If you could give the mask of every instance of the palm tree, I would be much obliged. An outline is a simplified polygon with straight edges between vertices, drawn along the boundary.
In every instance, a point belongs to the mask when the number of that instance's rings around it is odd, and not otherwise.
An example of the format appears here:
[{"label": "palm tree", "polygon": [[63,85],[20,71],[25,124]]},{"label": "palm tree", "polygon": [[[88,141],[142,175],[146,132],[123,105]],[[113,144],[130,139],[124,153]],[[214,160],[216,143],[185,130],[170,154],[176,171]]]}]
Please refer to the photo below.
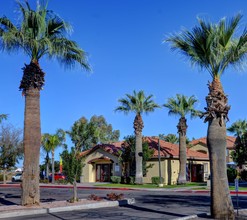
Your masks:
[{"label": "palm tree", "polygon": [[195,103],[199,101],[193,96],[187,97],[183,95],[179,94],[178,94],[173,98],[169,98],[167,102],[163,106],[169,109],[168,115],[179,115],[180,117],[179,122],[177,126],[179,137],[179,164],[180,162],[179,170],[179,174],[177,182],[179,184],[185,184],[187,180],[186,179],[186,164],[187,160],[186,149],[186,139],[187,125],[185,116],[189,114],[192,116],[194,116],[198,115],[199,111],[196,111],[194,108]]},{"label": "palm tree", "polygon": [[179,141],[178,137],[174,134],[167,134],[169,135],[160,134],[159,137],[159,139],[163,140],[167,142],[175,144],[180,142]]},{"label": "palm tree", "polygon": [[28,205],[39,204],[40,200],[39,179],[39,163],[41,139],[40,114],[40,91],[43,87],[45,82],[44,78],[45,74],[40,67],[39,62],[41,58],[46,57],[51,59],[56,58],[66,67],[74,68],[76,64],[87,70],[90,70],[85,53],[74,41],[68,39],[66,35],[71,30],[71,26],[63,20],[51,10],[47,10],[47,4],[41,5],[37,4],[36,10],[32,10],[27,1],[24,3],[17,2],[21,14],[21,18],[16,20],[21,21],[16,25],[9,19],[5,16],[0,18],[0,47],[3,51],[12,52],[23,51],[30,59],[30,63],[23,68],[23,76],[19,88],[25,97],[24,130],[24,168],[22,186],[22,205]]},{"label": "palm tree", "polygon": [[242,137],[243,134],[247,132],[247,121],[245,120],[237,120],[237,121],[233,123],[230,127],[227,128],[227,132],[228,131],[238,137]]},{"label": "palm tree", "polygon": [[55,151],[57,147],[61,146],[65,146],[64,142],[66,141],[65,136],[66,132],[61,129],[58,129],[56,133],[52,135],[47,133],[43,134],[42,139],[42,143],[44,147],[45,151],[46,149],[47,155],[50,151],[52,154],[52,183],[56,182],[55,181],[54,176],[55,170],[54,161]]},{"label": "palm tree", "polygon": [[134,95],[126,94],[126,98],[119,99],[118,102],[121,104],[114,110],[123,112],[127,115],[130,111],[131,112],[135,113],[134,125],[135,139],[135,143],[136,149],[135,153],[136,163],[136,168],[135,183],[138,184],[143,184],[143,179],[142,158],[143,154],[142,149],[142,131],[144,127],[144,124],[142,118],[142,114],[145,113],[153,112],[156,108],[159,108],[159,104],[158,106],[152,99],[153,95],[146,96],[142,90],[138,92],[134,91],[133,94]]},{"label": "palm tree", "polygon": [[213,218],[228,219],[234,219],[234,211],[229,191],[226,169],[226,120],[228,120],[228,112],[230,108],[228,104],[228,99],[224,92],[220,79],[222,75],[229,66],[237,66],[241,65],[246,57],[247,47],[247,30],[246,28],[240,36],[236,36],[242,15],[238,14],[230,19],[223,18],[218,23],[214,24],[198,18],[199,25],[194,27],[191,31],[183,29],[181,33],[171,35],[167,40],[167,41],[171,43],[171,49],[179,51],[189,59],[192,65],[196,65],[203,69],[207,70],[212,78],[212,82],[208,84],[209,89],[209,93],[206,99],[207,104],[206,111],[203,115],[205,118],[205,122],[208,122],[207,143],[209,150],[211,174],[211,214]]},{"label": "palm tree", "polygon": [[246,145],[247,127],[247,121],[245,120],[237,120],[237,121],[233,123],[230,127],[227,128],[227,131],[234,134],[236,137],[235,144],[234,142],[235,149],[232,153],[233,160],[237,163],[237,171],[240,172],[240,168],[242,168],[242,166],[246,161]]},{"label": "palm tree", "polygon": [[42,135],[41,140],[41,146],[45,152],[46,154],[45,160],[46,168],[46,177],[48,180],[49,176],[49,167],[50,159],[49,154],[51,151],[51,145],[49,145],[49,140],[50,134],[46,133]]},{"label": "palm tree", "polygon": [[7,119],[7,115],[5,114],[0,114],[0,122],[1,124],[2,120],[6,120]]}]

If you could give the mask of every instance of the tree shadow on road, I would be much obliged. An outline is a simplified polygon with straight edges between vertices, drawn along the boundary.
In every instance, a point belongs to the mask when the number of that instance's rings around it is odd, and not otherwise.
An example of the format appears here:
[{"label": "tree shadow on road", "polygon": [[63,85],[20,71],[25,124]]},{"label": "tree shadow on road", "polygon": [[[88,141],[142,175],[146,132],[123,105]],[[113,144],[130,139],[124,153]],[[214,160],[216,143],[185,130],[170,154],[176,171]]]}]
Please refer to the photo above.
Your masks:
[{"label": "tree shadow on road", "polygon": [[163,211],[154,210],[149,208],[139,207],[135,205],[123,205],[123,207],[124,207],[136,210],[136,211],[149,212],[149,213],[152,212],[150,213],[154,212],[152,213],[167,215],[179,217],[185,217],[186,215],[175,213]]},{"label": "tree shadow on road", "polygon": [[15,203],[7,200],[3,198],[0,198],[0,205],[3,206],[17,205],[19,205]]}]

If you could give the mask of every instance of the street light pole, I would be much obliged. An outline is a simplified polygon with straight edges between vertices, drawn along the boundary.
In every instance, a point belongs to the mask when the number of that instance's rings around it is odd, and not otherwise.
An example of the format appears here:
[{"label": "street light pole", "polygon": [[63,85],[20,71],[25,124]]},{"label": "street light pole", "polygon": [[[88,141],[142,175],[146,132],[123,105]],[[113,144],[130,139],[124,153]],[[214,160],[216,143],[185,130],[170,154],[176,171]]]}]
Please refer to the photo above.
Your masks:
[{"label": "street light pole", "polygon": [[161,164],[160,151],[160,141],[158,137],[158,154],[159,168],[159,183],[162,184],[161,177]]}]

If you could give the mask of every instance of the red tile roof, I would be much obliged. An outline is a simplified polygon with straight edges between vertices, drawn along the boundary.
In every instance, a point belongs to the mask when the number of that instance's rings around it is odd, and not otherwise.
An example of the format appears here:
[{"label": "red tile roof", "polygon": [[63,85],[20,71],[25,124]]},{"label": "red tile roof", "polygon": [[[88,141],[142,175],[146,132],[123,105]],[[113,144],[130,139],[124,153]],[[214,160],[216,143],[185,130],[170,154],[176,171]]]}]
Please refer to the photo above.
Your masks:
[{"label": "red tile roof", "polygon": [[[159,140],[160,148],[160,154],[161,158],[178,158],[179,156],[179,146],[176,144],[171,143],[163,140]],[[110,144],[103,144],[97,145],[91,149],[83,152],[80,155],[85,156],[98,149],[101,149],[109,153],[114,155],[119,156],[119,151],[120,151],[122,147],[124,142],[120,141],[121,142],[117,142]],[[148,142],[150,148],[154,149],[153,159],[158,157],[158,138],[156,137],[145,137],[144,140]],[[206,154],[192,150],[191,150],[187,148],[187,158],[190,159],[195,159],[208,160],[208,154]]]},{"label": "red tile roof", "polygon": [[[163,157],[174,158],[178,158],[179,156],[179,146],[176,144],[171,143],[163,140],[159,140],[160,148],[160,154],[161,158]],[[209,158],[208,154],[206,154],[196,151],[187,148],[187,159],[202,159],[209,160]],[[155,150],[153,156],[155,158],[159,157],[158,156],[158,138],[156,137],[146,137],[145,140],[146,141],[148,142],[150,147]]]},{"label": "red tile roof", "polygon": [[[234,149],[234,145],[236,138],[236,137],[231,136],[227,136],[227,149]],[[207,139],[206,137],[201,137],[203,138],[196,139],[191,141],[190,144],[193,145],[201,144],[207,146],[207,142],[206,138]]]},{"label": "red tile roof", "polygon": [[118,142],[110,144],[99,144],[88,150],[81,152],[81,156],[85,156],[98,149],[100,149],[104,150],[104,151],[114,155],[119,156],[119,150],[121,150],[121,144],[124,142],[122,141],[120,142]]}]

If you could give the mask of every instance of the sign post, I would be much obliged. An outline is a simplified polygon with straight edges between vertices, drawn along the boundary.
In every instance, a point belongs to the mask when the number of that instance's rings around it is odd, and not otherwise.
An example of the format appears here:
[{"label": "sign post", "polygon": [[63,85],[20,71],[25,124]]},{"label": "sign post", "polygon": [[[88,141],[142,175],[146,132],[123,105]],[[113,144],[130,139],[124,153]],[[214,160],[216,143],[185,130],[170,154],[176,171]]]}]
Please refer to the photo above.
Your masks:
[{"label": "sign post", "polygon": [[239,183],[239,179],[237,177],[235,180],[235,189],[236,193],[237,207],[237,217],[239,213],[238,212],[238,206],[239,208],[238,199],[239,201],[238,196]]}]

